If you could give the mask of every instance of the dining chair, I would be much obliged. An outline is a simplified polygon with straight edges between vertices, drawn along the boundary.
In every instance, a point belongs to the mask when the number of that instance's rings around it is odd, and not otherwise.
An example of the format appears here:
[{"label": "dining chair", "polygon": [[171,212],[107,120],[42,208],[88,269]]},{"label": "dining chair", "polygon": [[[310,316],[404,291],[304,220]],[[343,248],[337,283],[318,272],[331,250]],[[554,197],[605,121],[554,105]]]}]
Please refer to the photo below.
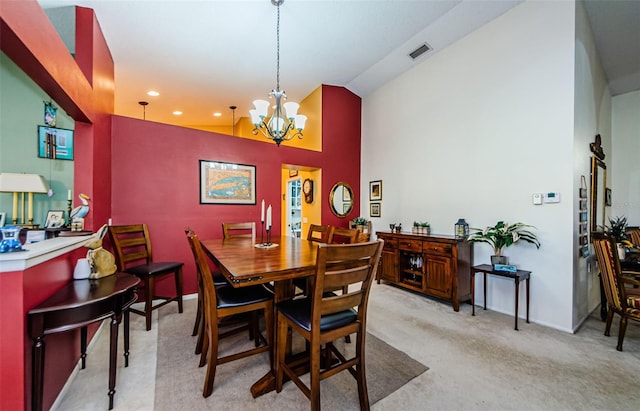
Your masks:
[{"label": "dining chair", "polygon": [[[320,410],[320,381],[341,371],[348,370],[357,381],[360,406],[361,410],[369,410],[365,365],[365,347],[367,307],[370,289],[377,269],[383,245],[382,239],[373,242],[350,244],[319,244],[317,253],[315,279],[310,295],[305,298],[288,300],[276,304],[276,327],[277,336],[276,357],[276,392],[282,391],[285,373],[311,401],[311,410]],[[303,336],[309,346],[309,356],[289,361],[285,356],[287,348],[287,335],[290,329]],[[356,332],[355,356],[348,359],[333,345],[333,341]],[[310,387],[303,382],[294,370],[308,361],[310,369]],[[337,295],[328,291],[341,287],[345,284],[351,284],[357,287],[347,294]],[[331,360],[332,353],[338,358],[336,364]],[[321,361],[321,351],[325,356],[325,361]]]},{"label": "dining chair", "polygon": [[[195,355],[202,354],[203,341],[205,334],[204,330],[203,309],[203,287],[200,269],[196,263],[196,273],[198,289],[198,296],[196,317],[194,326],[192,336],[198,336],[195,351]],[[214,284],[215,287],[219,287],[229,285],[229,283],[221,272],[211,270]],[[195,235],[195,232],[189,227],[185,228],[185,233],[187,236],[191,235]],[[194,261],[196,256],[191,242],[189,242],[191,250],[194,256]],[[201,366],[204,366],[204,355],[201,355]]]},{"label": "dining chair", "polygon": [[[270,364],[273,364],[273,356],[271,346],[273,339],[273,295],[260,286],[251,286],[235,288],[230,285],[215,287],[208,263],[200,241],[197,235],[192,232],[187,234],[187,238],[194,252],[194,259],[200,271],[203,285],[204,309],[204,323],[206,335],[203,344],[203,350],[207,365],[203,390],[203,397],[209,397],[213,391],[215,375],[217,366],[239,359],[264,352],[269,352]],[[222,357],[218,357],[220,339],[235,332],[222,333],[219,324],[221,319],[262,310],[264,316],[267,338],[258,332],[255,338],[263,345]]]},{"label": "dining chair", "polygon": [[311,224],[308,231],[307,240],[320,243],[328,243],[331,232],[332,226],[328,225],[321,225]]},{"label": "dining chair", "polygon": [[635,246],[640,247],[640,227],[627,227],[626,233],[629,239]]},{"label": "dining chair", "polygon": [[[109,235],[114,251],[116,264],[119,271],[135,275],[142,280],[145,293],[145,301],[144,312],[130,307],[131,312],[145,316],[147,331],[151,329],[152,311],[177,300],[179,313],[183,313],[183,281],[182,274],[183,262],[166,261],[158,262],[153,260],[152,248],[148,228],[146,224],[109,226]],[[172,274],[175,282],[176,296],[172,297],[159,296],[155,294],[155,279]],[[163,300],[163,302],[153,305],[153,299]]]},{"label": "dining chair", "polygon": [[251,238],[255,243],[256,235],[256,226],[255,222],[238,222],[234,223],[222,223],[223,237],[224,239],[237,238]]},{"label": "dining chair", "polygon": [[628,294],[626,285],[640,285],[640,281],[635,280],[630,277],[637,273],[622,271],[616,245],[614,238],[601,232],[592,232],[591,237],[600,271],[601,279],[605,293],[608,307],[606,324],[604,335],[609,336],[614,313],[620,314],[621,318],[619,328],[618,341],[616,349],[622,351],[623,342],[626,330],[628,318],[640,322],[640,295],[633,292]]}]

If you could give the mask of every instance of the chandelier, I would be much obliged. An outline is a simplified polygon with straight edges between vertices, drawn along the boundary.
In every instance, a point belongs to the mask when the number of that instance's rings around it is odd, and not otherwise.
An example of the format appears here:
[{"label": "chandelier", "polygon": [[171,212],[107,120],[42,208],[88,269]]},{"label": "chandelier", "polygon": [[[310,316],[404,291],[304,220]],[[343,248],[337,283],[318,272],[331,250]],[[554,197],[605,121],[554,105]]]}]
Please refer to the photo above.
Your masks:
[{"label": "chandelier", "polygon": [[303,138],[302,130],[304,129],[307,118],[305,115],[298,114],[299,104],[294,102],[289,102],[283,103],[287,98],[284,90],[280,90],[280,58],[279,54],[280,50],[280,6],[285,0],[271,0],[271,3],[277,7],[277,65],[276,88],[269,93],[269,98],[275,98],[275,104],[273,113],[267,121],[269,107],[270,103],[265,100],[257,100],[253,101],[254,109],[249,111],[251,116],[251,120],[254,125],[253,134],[256,135],[260,132],[267,138],[274,140],[278,147],[282,141],[287,141],[297,137],[301,139]]}]

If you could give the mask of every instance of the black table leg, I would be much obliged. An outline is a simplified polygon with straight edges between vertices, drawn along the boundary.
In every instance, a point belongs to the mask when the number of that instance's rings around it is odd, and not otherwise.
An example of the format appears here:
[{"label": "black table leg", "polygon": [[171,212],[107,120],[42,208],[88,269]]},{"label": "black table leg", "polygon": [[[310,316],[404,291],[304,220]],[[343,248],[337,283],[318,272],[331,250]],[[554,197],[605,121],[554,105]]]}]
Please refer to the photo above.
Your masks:
[{"label": "black table leg", "polygon": [[530,289],[530,278],[527,278],[526,281],[526,322],[529,323],[529,309]]},{"label": "black table leg", "polygon": [[86,362],[86,358],[87,354],[86,355],[87,339],[87,327],[85,326],[81,327],[80,334],[81,356],[81,369],[85,369]]},{"label": "black table leg", "polygon": [[483,272],[483,278],[484,296],[484,310],[486,310],[487,304],[487,276],[486,272]]},{"label": "black table leg", "polygon": [[471,276],[471,298],[472,312],[472,316],[475,316],[475,297],[474,299],[475,293],[475,278],[476,272],[474,271],[472,271]]},{"label": "black table leg", "polygon": [[115,392],[116,373],[117,359],[117,351],[118,329],[120,321],[121,321],[122,313],[111,316],[110,333],[110,346],[109,369],[109,389],[108,393],[109,399],[109,410],[113,409],[113,400]]},{"label": "black table leg", "polygon": [[43,389],[44,369],[45,345],[43,336],[40,336],[33,339],[32,352],[32,385],[31,402],[32,400],[31,409],[34,411],[41,411],[43,404]]},{"label": "black table leg", "polygon": [[130,321],[130,311],[127,309],[124,313],[124,351],[125,367],[128,367],[129,363],[129,343],[130,329],[129,325]]},{"label": "black table leg", "polygon": [[518,330],[517,321],[518,323],[518,311],[519,287],[519,282],[518,278],[515,278],[515,326],[515,330]]}]

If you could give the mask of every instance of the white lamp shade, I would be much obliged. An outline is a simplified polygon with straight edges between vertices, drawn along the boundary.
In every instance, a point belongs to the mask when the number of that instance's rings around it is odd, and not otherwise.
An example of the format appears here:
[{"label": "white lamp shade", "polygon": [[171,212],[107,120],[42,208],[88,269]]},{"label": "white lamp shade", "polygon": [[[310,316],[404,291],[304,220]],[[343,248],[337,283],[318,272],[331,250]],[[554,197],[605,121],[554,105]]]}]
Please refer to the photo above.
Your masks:
[{"label": "white lamp shade", "polygon": [[295,127],[300,130],[303,130],[306,124],[307,118],[307,116],[303,115],[297,115],[295,119]]},{"label": "white lamp shade", "polygon": [[287,102],[283,104],[283,105],[285,109],[287,118],[291,119],[296,117],[299,108],[299,104],[294,102]]},{"label": "white lamp shade", "polygon": [[254,110],[249,110],[249,111],[251,118],[252,123],[256,126],[257,126],[261,123],[262,119],[257,110],[253,109]]},{"label": "white lamp shade", "polygon": [[49,189],[47,181],[40,175],[34,174],[12,173],[0,173],[0,192],[14,192],[37,193],[47,193]]},{"label": "white lamp shade", "polygon": [[269,102],[264,100],[255,100],[253,102],[256,111],[259,116],[266,117],[268,113]]}]

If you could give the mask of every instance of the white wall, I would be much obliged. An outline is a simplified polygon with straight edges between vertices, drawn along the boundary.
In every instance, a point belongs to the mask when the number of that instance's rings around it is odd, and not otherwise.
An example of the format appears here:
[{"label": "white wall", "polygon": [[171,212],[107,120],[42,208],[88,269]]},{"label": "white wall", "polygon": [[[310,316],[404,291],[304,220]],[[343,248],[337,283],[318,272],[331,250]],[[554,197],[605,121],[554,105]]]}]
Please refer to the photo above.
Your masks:
[{"label": "white wall", "polygon": [[[483,227],[501,220],[534,224],[542,247],[538,250],[526,243],[505,249],[511,263],[533,272],[531,283],[531,320],[567,331],[572,330],[572,314],[574,187],[574,166],[571,160],[574,149],[574,2],[525,2],[363,98],[362,135],[362,198],[368,198],[368,180],[383,180],[382,217],[373,219],[373,230],[388,230],[388,224],[401,222],[406,229],[415,220],[429,220],[433,233],[451,235],[457,218],[466,218],[472,227]],[[513,282],[491,276],[488,286],[488,308],[513,314]],[[532,205],[532,194],[537,192],[561,192],[560,204]],[[486,244],[476,244],[474,263],[487,263],[492,252]],[[482,280],[478,276],[476,302],[482,304]],[[362,203],[361,215],[367,215],[369,203]],[[524,316],[524,303],[519,314]],[[523,286],[520,298],[524,301]]]},{"label": "white wall", "polygon": [[588,18],[582,2],[578,2],[576,8],[575,77],[575,117],[574,162],[573,179],[574,183],[573,198],[575,211],[573,215],[574,228],[573,249],[574,272],[573,291],[574,289],[573,329],[579,326],[600,303],[600,281],[593,251],[587,259],[579,255],[579,205],[578,190],[581,184],[581,177],[584,176],[590,194],[590,168],[592,155],[589,146],[594,140],[596,134],[600,134],[608,172],[612,169],[611,154],[612,141],[611,122],[611,98],[606,77],[601,65]]},{"label": "white wall", "polygon": [[639,159],[640,151],[640,90],[613,97],[612,102],[613,108],[612,131],[613,140],[612,165],[609,179],[612,190],[612,206],[610,212],[611,216],[625,215],[630,226],[640,226],[640,163]]}]

